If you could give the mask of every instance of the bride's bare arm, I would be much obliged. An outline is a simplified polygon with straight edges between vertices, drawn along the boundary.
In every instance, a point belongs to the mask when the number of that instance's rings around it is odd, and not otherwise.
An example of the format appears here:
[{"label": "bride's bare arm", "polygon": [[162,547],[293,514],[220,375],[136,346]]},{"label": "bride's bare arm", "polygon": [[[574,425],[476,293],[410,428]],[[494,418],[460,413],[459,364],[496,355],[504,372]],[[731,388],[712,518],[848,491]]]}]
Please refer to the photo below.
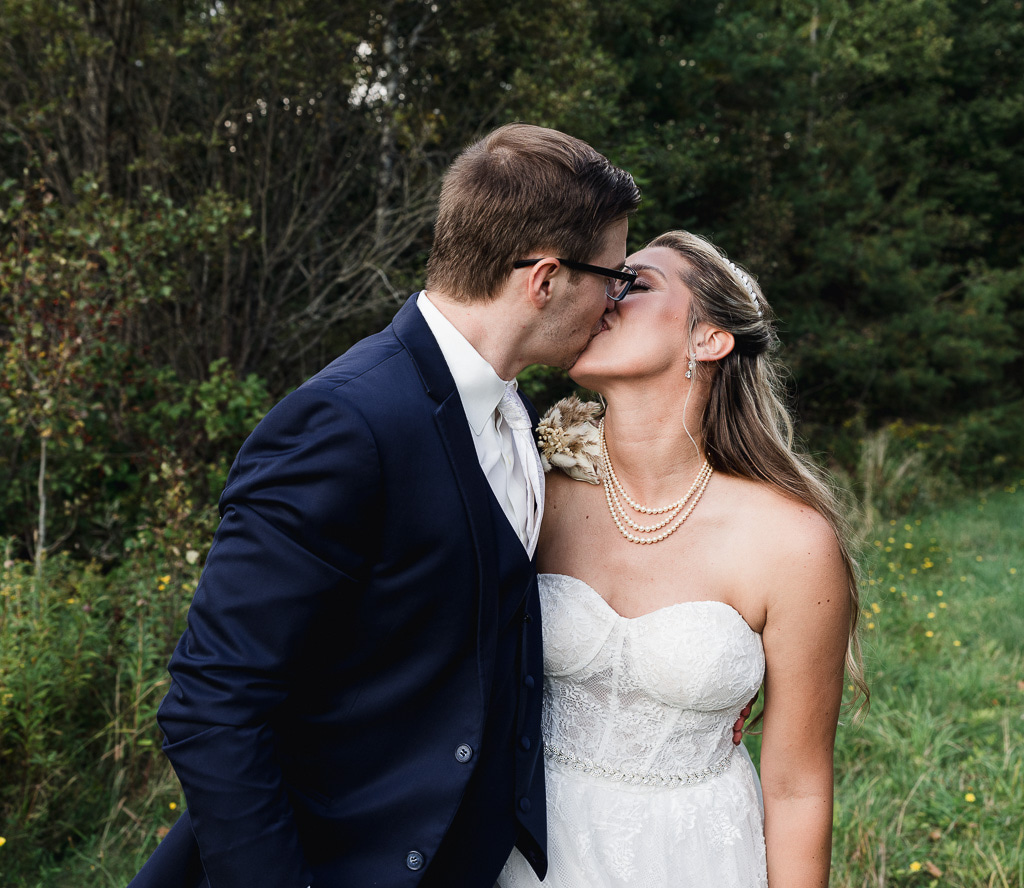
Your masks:
[{"label": "bride's bare arm", "polygon": [[774,525],[766,625],[762,634],[766,659],[765,695],[761,765],[770,888],[822,888],[829,883],[833,802],[833,750],[844,679],[844,660],[848,637],[850,599],[844,567],[832,529],[820,515],[804,507],[795,507],[781,524]]}]

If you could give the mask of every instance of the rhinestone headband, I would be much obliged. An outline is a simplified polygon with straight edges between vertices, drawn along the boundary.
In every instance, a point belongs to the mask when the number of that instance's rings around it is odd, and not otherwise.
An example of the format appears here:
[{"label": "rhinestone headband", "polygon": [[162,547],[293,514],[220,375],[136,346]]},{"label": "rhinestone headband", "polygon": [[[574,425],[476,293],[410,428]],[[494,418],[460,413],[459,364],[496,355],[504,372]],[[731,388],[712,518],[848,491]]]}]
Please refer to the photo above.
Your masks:
[{"label": "rhinestone headband", "polygon": [[732,262],[727,260],[730,267],[748,294],[756,310],[758,316],[762,317],[763,313],[757,296],[755,292],[751,281],[747,274]]}]

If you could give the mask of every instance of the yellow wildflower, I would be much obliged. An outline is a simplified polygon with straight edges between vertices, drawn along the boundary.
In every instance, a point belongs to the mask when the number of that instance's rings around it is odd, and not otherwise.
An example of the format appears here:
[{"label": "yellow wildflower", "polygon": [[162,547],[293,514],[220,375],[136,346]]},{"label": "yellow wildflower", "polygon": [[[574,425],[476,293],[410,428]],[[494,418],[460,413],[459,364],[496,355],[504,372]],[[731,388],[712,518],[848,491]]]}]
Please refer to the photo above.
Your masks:
[{"label": "yellow wildflower", "polygon": [[961,641],[959,640],[954,640],[953,645],[957,647],[960,647],[961,645]]},{"label": "yellow wildflower", "polygon": [[925,633],[926,637],[930,638],[934,637],[934,632],[930,630],[929,630]]},{"label": "yellow wildflower", "polygon": [[910,862],[909,868],[911,872],[915,872],[919,871],[922,867],[921,863],[917,861]]},{"label": "yellow wildflower", "polygon": [[172,810],[176,810],[177,806],[176,802],[170,802],[169,805],[169,809]]},{"label": "yellow wildflower", "polygon": [[877,603],[872,603],[871,606],[871,610],[876,614],[880,613],[881,609],[879,604]]},{"label": "yellow wildflower", "polygon": [[965,794],[965,800],[970,803],[974,803],[976,801],[976,797],[974,793],[969,792]]},{"label": "yellow wildflower", "polygon": [[927,617],[929,619],[934,619],[936,615],[935,612],[928,612]]}]

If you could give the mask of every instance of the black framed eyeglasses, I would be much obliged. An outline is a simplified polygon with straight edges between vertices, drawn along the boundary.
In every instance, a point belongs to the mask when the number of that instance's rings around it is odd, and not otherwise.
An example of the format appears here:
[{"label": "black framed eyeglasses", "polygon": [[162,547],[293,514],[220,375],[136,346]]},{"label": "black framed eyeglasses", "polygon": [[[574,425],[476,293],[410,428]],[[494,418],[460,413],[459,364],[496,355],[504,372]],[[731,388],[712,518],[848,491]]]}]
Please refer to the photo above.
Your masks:
[{"label": "black framed eyeglasses", "polygon": [[[605,291],[606,297],[616,302],[620,301],[626,296],[638,275],[636,271],[625,265],[618,269],[613,269],[574,261],[562,258],[554,257],[560,262],[570,269],[596,274],[606,278]],[[513,268],[518,269],[532,266],[541,261],[541,258],[526,260],[518,260],[513,263]]]}]

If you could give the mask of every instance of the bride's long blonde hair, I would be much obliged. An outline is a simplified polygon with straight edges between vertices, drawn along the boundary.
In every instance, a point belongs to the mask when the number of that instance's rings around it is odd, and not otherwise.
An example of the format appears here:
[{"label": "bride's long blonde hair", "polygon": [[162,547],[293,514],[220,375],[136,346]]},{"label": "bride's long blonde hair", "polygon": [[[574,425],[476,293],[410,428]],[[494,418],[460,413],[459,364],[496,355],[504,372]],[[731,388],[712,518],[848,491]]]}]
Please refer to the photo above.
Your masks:
[{"label": "bride's long blonde hair", "polygon": [[829,476],[806,455],[794,449],[794,425],[784,399],[783,369],[776,356],[779,344],[772,311],[755,280],[706,239],[681,229],[660,235],[646,246],[673,248],[685,261],[682,277],[693,296],[690,312],[690,339],[697,325],[704,323],[732,333],[736,346],[724,359],[699,364],[700,373],[709,375],[709,397],[702,417],[700,433],[705,453],[714,470],[762,482],[818,511],[835,531],[844,564],[851,607],[846,662],[848,676],[867,704],[870,694],[864,678],[857,628],[860,612],[856,564],[851,552],[848,529]]}]

